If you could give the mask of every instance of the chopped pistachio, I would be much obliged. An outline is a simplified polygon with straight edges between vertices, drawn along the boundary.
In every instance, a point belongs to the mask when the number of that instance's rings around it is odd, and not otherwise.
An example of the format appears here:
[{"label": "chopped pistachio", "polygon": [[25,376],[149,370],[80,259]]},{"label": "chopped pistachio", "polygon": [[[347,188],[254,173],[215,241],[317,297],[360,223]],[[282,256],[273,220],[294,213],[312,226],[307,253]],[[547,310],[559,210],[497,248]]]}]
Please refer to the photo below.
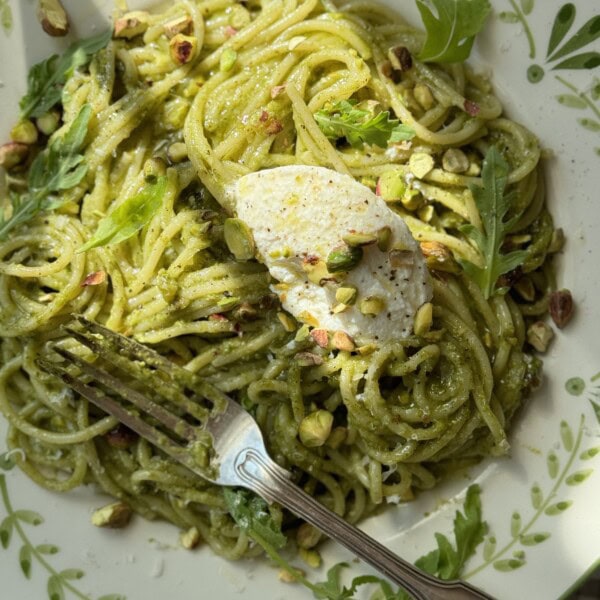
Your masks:
[{"label": "chopped pistachio", "polygon": [[305,324],[303,324],[298,330],[295,336],[295,341],[300,342],[307,340],[310,336],[310,329],[309,325]]},{"label": "chopped pistachio", "polygon": [[532,302],[535,298],[536,292],[535,287],[531,278],[527,276],[523,276],[514,284],[514,288],[525,301]]},{"label": "chopped pistachio", "polygon": [[314,353],[308,352],[298,352],[294,357],[295,361],[302,367],[318,366],[323,364],[324,360],[320,355]]},{"label": "chopped pistachio", "polygon": [[176,97],[171,100],[165,102],[163,109],[163,116],[162,123],[168,131],[176,131],[182,129],[190,107],[190,103],[181,97]]},{"label": "chopped pistachio", "polygon": [[300,422],[299,429],[299,436],[302,443],[307,447],[318,447],[323,445],[327,440],[332,428],[333,420],[333,416],[330,412],[321,409],[313,412],[308,415]]},{"label": "chopped pistachio", "polygon": [[333,347],[339,350],[344,351],[351,352],[355,350],[356,346],[352,337],[345,332],[341,331],[336,331],[332,337],[332,343]]},{"label": "chopped pistachio", "polygon": [[193,549],[199,545],[201,538],[198,528],[194,526],[185,531],[181,532],[179,538],[180,543],[182,547],[189,550]]},{"label": "chopped pistachio", "polygon": [[377,348],[376,344],[371,343],[363,345],[357,348],[357,352],[362,356],[366,356],[372,354]]},{"label": "chopped pistachio", "polygon": [[387,202],[396,201],[400,200],[404,195],[406,191],[406,185],[401,172],[394,170],[390,170],[384,172],[378,179],[376,187],[376,193]]},{"label": "chopped pistachio", "polygon": [[559,252],[563,249],[565,242],[565,236],[564,232],[562,228],[556,228],[553,232],[550,244],[549,243],[548,252],[551,253],[555,253]]},{"label": "chopped pistachio", "polygon": [[322,537],[321,532],[316,528],[308,523],[302,523],[298,528],[296,535],[296,542],[300,548],[309,549],[314,548],[318,544]]},{"label": "chopped pistachio", "polygon": [[377,241],[377,234],[373,234],[363,233],[353,231],[341,237],[348,246],[353,247],[364,246],[372,244]]},{"label": "chopped pistachio", "polygon": [[107,278],[106,272],[102,270],[98,271],[92,272],[88,274],[80,285],[83,287],[99,285],[105,282]]},{"label": "chopped pistachio", "polygon": [[414,189],[407,189],[401,200],[402,205],[408,210],[412,211],[417,209],[421,206],[423,202],[423,198],[421,194],[418,190]]},{"label": "chopped pistachio", "polygon": [[187,147],[184,142],[175,142],[168,147],[167,152],[167,156],[169,160],[173,163],[179,163],[184,161],[188,159]]},{"label": "chopped pistachio", "polygon": [[287,569],[281,569],[278,574],[278,578],[280,582],[287,583],[295,583],[300,576],[304,576],[305,573],[299,569],[294,569],[294,572]]},{"label": "chopped pistachio", "polygon": [[293,317],[286,313],[281,311],[276,314],[279,320],[287,332],[292,332],[296,331],[297,327],[297,323]]},{"label": "chopped pistachio", "polygon": [[45,135],[49,136],[58,128],[61,118],[60,114],[57,110],[53,109],[46,113],[45,113],[36,119],[36,125],[39,131]]},{"label": "chopped pistachio", "polygon": [[538,321],[529,326],[527,333],[527,341],[537,350],[542,353],[545,353],[554,335],[554,333],[551,327],[542,321]]},{"label": "chopped pistachio", "polygon": [[53,37],[61,37],[67,35],[70,28],[67,13],[59,0],[38,0],[37,17],[42,26],[43,30],[49,35]]},{"label": "chopped pistachio", "polygon": [[303,260],[302,265],[303,270],[306,272],[308,280],[317,285],[322,285],[333,277],[329,271],[328,272],[326,262],[316,257],[308,257]]},{"label": "chopped pistachio", "polygon": [[337,302],[347,305],[352,305],[356,302],[357,291],[356,287],[352,286],[342,286],[336,290],[335,297]]},{"label": "chopped pistachio", "polygon": [[442,159],[442,166],[445,171],[452,173],[465,173],[469,168],[470,162],[466,154],[461,150],[457,148],[450,148],[444,152]]},{"label": "chopped pistachio", "polygon": [[435,213],[433,205],[429,204],[423,206],[418,209],[418,213],[419,219],[427,223],[431,221]]},{"label": "chopped pistachio", "polygon": [[421,336],[428,332],[432,324],[433,316],[433,306],[431,302],[426,302],[417,311],[415,316],[413,329],[416,336]]},{"label": "chopped pistachio", "polygon": [[393,248],[389,253],[390,265],[394,268],[399,268],[414,265],[414,253],[410,250],[403,249],[397,248]]},{"label": "chopped pistachio", "polygon": [[421,250],[426,260],[426,263],[429,269],[456,273],[460,271],[459,266],[456,262],[450,250],[442,243],[434,241],[425,241],[420,243]]},{"label": "chopped pistachio", "polygon": [[91,521],[96,527],[117,528],[124,528],[129,522],[132,515],[132,510],[128,505],[122,502],[116,502],[105,506],[97,510],[92,514]]},{"label": "chopped pistachio", "polygon": [[310,331],[310,336],[317,345],[325,349],[329,344],[329,338],[328,333],[326,329],[316,328]]},{"label": "chopped pistachio", "polygon": [[28,120],[23,120],[13,127],[10,133],[11,141],[31,145],[37,141],[38,137],[38,130],[32,122]]},{"label": "chopped pistachio", "polygon": [[396,46],[389,49],[388,54],[388,58],[393,68],[393,70],[403,72],[411,69],[413,63],[412,56],[408,48],[404,46]]},{"label": "chopped pistachio", "polygon": [[570,320],[573,315],[574,309],[574,305],[572,295],[570,291],[566,289],[561,289],[550,294],[549,305],[549,309],[550,315],[556,326],[562,329]]},{"label": "chopped pistachio", "polygon": [[155,183],[158,178],[166,174],[166,164],[161,158],[157,157],[151,157],[145,161],[143,169],[145,181],[149,183]]},{"label": "chopped pistachio", "polygon": [[10,142],[0,146],[0,167],[4,167],[5,169],[9,169],[23,162],[27,158],[29,151],[29,145],[18,142]]},{"label": "chopped pistachio", "polygon": [[122,38],[131,39],[145,32],[149,25],[149,16],[147,12],[143,11],[133,11],[124,15],[116,20],[114,26],[114,38]]},{"label": "chopped pistachio", "polygon": [[389,250],[391,244],[392,236],[392,232],[390,226],[385,226],[378,230],[377,235],[377,246],[380,251],[385,252]]},{"label": "chopped pistachio", "polygon": [[194,36],[188,36],[179,32],[169,41],[170,52],[172,60],[177,64],[181,65],[186,64],[193,60],[195,57],[198,45],[198,39]]},{"label": "chopped pistachio", "polygon": [[349,305],[342,303],[338,303],[332,307],[332,313],[335,314],[339,314],[344,312],[351,308],[350,305]]},{"label": "chopped pistachio", "polygon": [[423,109],[428,110],[432,108],[435,101],[432,93],[430,89],[426,84],[418,83],[414,88],[413,93],[414,97],[417,102]]},{"label": "chopped pistachio", "polygon": [[331,273],[344,272],[349,271],[356,267],[360,262],[363,256],[363,251],[360,246],[354,247],[344,245],[333,249],[329,254],[326,261],[327,270]]},{"label": "chopped pistachio", "polygon": [[300,558],[310,567],[315,569],[320,567],[321,563],[321,556],[318,551],[310,549],[300,548],[299,553]]},{"label": "chopped pistachio", "polygon": [[411,173],[420,179],[424,178],[434,167],[434,160],[431,155],[423,152],[416,152],[410,156],[408,167]]},{"label": "chopped pistachio", "polygon": [[469,176],[473,176],[478,177],[481,173],[481,164],[476,159],[472,158],[470,158],[470,162],[469,167],[465,173],[465,175]]},{"label": "chopped pistachio", "polygon": [[359,307],[360,312],[364,315],[374,317],[381,313],[385,308],[385,302],[382,298],[375,296],[367,296],[361,300]]},{"label": "chopped pistachio", "polygon": [[222,53],[220,59],[219,67],[221,72],[227,72],[231,70],[234,66],[237,60],[237,52],[231,48],[226,48]]},{"label": "chopped pistachio", "polygon": [[224,223],[224,238],[227,246],[237,260],[249,260],[255,257],[255,245],[252,233],[250,229],[242,220],[235,218],[227,218]]},{"label": "chopped pistachio", "polygon": [[180,33],[182,34],[189,35],[192,31],[193,22],[192,18],[188,15],[182,15],[171,20],[165,23],[163,27],[166,35],[169,39]]}]

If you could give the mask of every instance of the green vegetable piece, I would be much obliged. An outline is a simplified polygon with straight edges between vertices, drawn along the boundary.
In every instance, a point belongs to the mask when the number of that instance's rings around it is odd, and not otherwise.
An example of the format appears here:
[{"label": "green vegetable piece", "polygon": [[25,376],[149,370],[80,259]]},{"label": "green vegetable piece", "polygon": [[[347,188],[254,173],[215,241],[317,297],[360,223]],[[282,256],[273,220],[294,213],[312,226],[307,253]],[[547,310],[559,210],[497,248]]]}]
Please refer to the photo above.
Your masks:
[{"label": "green vegetable piece", "polygon": [[454,527],[455,547],[451,544],[447,537],[440,533],[436,533],[438,548],[417,560],[415,565],[427,572],[445,580],[458,578],[466,562],[474,553],[478,545],[482,542],[487,529],[487,524],[482,520],[480,494],[480,489],[478,485],[472,485],[468,488],[464,506],[464,514],[459,511],[455,512]]},{"label": "green vegetable piece", "polygon": [[66,133],[61,137],[54,139],[46,150],[37,155],[31,166],[28,176],[28,192],[22,195],[12,194],[10,198],[12,206],[12,215],[6,220],[0,210],[0,240],[4,239],[11,230],[33,218],[39,212],[59,205],[52,202],[51,194],[74,187],[81,181],[87,172],[88,167],[84,162],[84,157],[80,152],[84,144],[91,115],[91,106],[86,104],[82,108]]},{"label": "green vegetable piece", "polygon": [[346,272],[351,270],[359,264],[363,256],[363,249],[359,246],[351,247],[353,246],[344,245],[333,249],[327,257],[326,262],[327,270],[331,273]]},{"label": "green vegetable piece", "polygon": [[227,218],[224,224],[224,236],[227,247],[237,260],[249,260],[254,258],[256,249],[252,233],[249,227],[242,220],[235,218]]},{"label": "green vegetable piece", "polygon": [[464,61],[469,57],[475,37],[482,29],[491,10],[490,0],[416,0],[427,35],[425,43],[418,57],[420,61],[430,61],[450,63]]},{"label": "green vegetable piece", "polygon": [[461,265],[469,276],[479,285],[486,299],[501,291],[497,289],[496,284],[499,277],[524,263],[528,252],[520,250],[504,254],[500,252],[506,235],[520,216],[516,215],[507,221],[504,220],[512,202],[512,194],[505,193],[509,167],[497,149],[493,145],[487,152],[483,163],[482,176],[483,186],[470,186],[483,223],[483,232],[471,224],[464,225],[459,229],[472,239],[480,251],[484,262],[484,268],[467,261],[461,261]]},{"label": "green vegetable piece", "polygon": [[314,117],[319,127],[327,138],[336,140],[344,137],[353,148],[361,148],[365,143],[387,148],[388,142],[394,143],[414,138],[415,133],[413,129],[400,123],[398,119],[390,118],[389,110],[375,113],[375,109],[372,105],[367,109],[361,108],[355,100],[343,100],[327,106],[316,112]]},{"label": "green vegetable piece", "polygon": [[168,185],[168,180],[167,176],[162,176],[154,183],[147,183],[139,193],[127,199],[99,222],[96,232],[86,244],[80,248],[78,252],[84,252],[96,247],[118,244],[130,238],[147,224],[160,208]]},{"label": "green vegetable piece", "polygon": [[60,102],[63,86],[77,68],[87,65],[95,53],[106,46],[110,40],[112,33],[110,29],[100,34],[87,39],[76,42],[70,46],[62,56],[54,55],[47,59],[34,65],[30,70],[28,76],[28,90],[25,96],[20,100],[21,115],[22,119],[41,116]]}]

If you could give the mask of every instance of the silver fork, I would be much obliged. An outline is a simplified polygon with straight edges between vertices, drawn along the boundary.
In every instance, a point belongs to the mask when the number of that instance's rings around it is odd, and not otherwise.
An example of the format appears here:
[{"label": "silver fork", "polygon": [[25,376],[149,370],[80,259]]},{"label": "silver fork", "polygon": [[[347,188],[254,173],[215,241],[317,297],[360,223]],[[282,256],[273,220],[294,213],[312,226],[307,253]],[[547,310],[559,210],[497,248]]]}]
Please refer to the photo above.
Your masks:
[{"label": "silver fork", "polygon": [[[112,365],[134,381],[151,381],[153,394],[144,393],[100,367],[58,345],[52,349],[67,361],[60,363],[40,357],[37,363],[42,369],[60,378],[71,388],[197,475],[219,485],[244,487],[256,493],[269,502],[277,502],[344,546],[408,592],[417,600],[441,600],[494,599],[488,594],[461,580],[442,581],[418,569],[311,497],[291,481],[289,472],[279,466],[268,456],[259,427],[248,412],[216,388],[147,347],[77,315],[73,324],[65,327],[66,332],[88,348],[106,364]],[[135,407],[132,411],[108,395],[94,383],[99,383]],[[153,423],[160,423],[162,430],[133,412],[151,416]],[[71,374],[70,365],[75,365],[80,372],[76,375]],[[164,400],[159,403],[148,396],[157,394]],[[207,400],[212,404],[210,410],[206,406]],[[207,445],[207,432],[212,439]]]}]

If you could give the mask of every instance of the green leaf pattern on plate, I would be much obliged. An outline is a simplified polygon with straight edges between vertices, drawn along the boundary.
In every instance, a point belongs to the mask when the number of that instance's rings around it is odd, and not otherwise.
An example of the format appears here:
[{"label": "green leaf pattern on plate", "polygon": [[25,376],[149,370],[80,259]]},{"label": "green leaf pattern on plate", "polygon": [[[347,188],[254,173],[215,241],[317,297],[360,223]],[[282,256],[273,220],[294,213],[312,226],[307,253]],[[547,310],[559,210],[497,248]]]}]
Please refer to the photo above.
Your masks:
[{"label": "green leaf pattern on plate", "polygon": [[13,23],[13,16],[11,7],[8,0],[0,0],[0,25],[7,36],[12,31]]},{"label": "green leaf pattern on plate", "polygon": [[[0,523],[0,543],[5,550],[10,550],[12,541],[16,539],[21,543],[18,553],[18,562],[25,579],[31,579],[34,565],[41,567],[48,575],[46,587],[48,600],[64,600],[67,593],[71,596],[84,600],[91,600],[90,596],[83,593],[72,583],[82,578],[86,575],[81,569],[71,568],[58,571],[49,563],[46,557],[58,554],[59,550],[58,546],[48,543],[35,545],[30,539],[27,527],[39,527],[44,521],[43,517],[35,511],[24,509],[14,510],[9,493],[6,475],[0,472],[0,505],[7,512]],[[15,466],[14,452],[6,452],[0,455],[0,470],[9,471]],[[98,600],[126,600],[125,596],[114,594],[109,594],[102,597]]]}]

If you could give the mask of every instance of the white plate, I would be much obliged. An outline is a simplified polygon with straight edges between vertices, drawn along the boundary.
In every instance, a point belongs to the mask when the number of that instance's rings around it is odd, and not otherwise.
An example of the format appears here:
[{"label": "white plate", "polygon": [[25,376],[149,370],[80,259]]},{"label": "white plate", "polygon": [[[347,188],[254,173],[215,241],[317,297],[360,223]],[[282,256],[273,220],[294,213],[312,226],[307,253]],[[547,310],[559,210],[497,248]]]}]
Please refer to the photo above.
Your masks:
[{"label": "white plate", "polygon": [[[489,534],[465,570],[470,581],[502,600],[552,600],[565,594],[588,574],[600,557],[600,322],[597,311],[600,294],[600,206],[598,196],[600,157],[600,69],[552,68],[578,54],[600,50],[598,40],[560,59],[549,62],[546,53],[555,17],[577,11],[564,43],[594,16],[596,32],[600,26],[599,2],[580,0],[569,6],[558,0],[493,0],[494,14],[477,43],[475,60],[493,71],[493,82],[509,114],[537,133],[544,147],[552,150],[554,157],[547,162],[549,200],[555,221],[567,231],[568,241],[560,266],[560,285],[572,290],[577,303],[577,316],[558,337],[545,359],[545,384],[529,402],[511,433],[512,457],[487,462],[474,471],[471,479],[452,482],[365,523],[367,530],[411,561],[434,547],[434,532],[452,533],[451,521],[469,483],[475,480],[481,484],[484,517],[489,525]],[[278,583],[276,571],[262,562],[231,564],[202,549],[193,553],[178,548],[176,528],[139,519],[125,531],[96,530],[89,522],[90,511],[104,502],[88,489],[60,496],[39,489],[15,469],[0,473],[0,523],[12,510],[36,510],[45,521],[37,526],[23,523],[6,548],[0,547],[1,597],[16,600],[46,598],[49,577],[66,569],[76,569],[81,577],[66,582],[66,598],[97,599],[106,594],[119,594],[130,600],[237,598],[243,593],[248,600],[309,598],[311,594],[297,586]],[[32,1],[0,0],[0,18],[12,11],[12,30],[0,30],[0,139],[4,140],[17,112],[18,100],[25,90],[26,67],[55,50],[55,41],[40,33]],[[110,0],[64,0],[78,35],[89,35],[110,11]],[[30,578],[25,578],[19,559],[41,544],[53,544],[59,549],[55,554],[33,553]],[[326,565],[350,557],[331,544],[325,551]],[[402,3],[413,23],[420,22],[412,1]],[[353,565],[354,572],[368,572],[367,567]],[[6,427],[1,423],[0,441]]]}]

